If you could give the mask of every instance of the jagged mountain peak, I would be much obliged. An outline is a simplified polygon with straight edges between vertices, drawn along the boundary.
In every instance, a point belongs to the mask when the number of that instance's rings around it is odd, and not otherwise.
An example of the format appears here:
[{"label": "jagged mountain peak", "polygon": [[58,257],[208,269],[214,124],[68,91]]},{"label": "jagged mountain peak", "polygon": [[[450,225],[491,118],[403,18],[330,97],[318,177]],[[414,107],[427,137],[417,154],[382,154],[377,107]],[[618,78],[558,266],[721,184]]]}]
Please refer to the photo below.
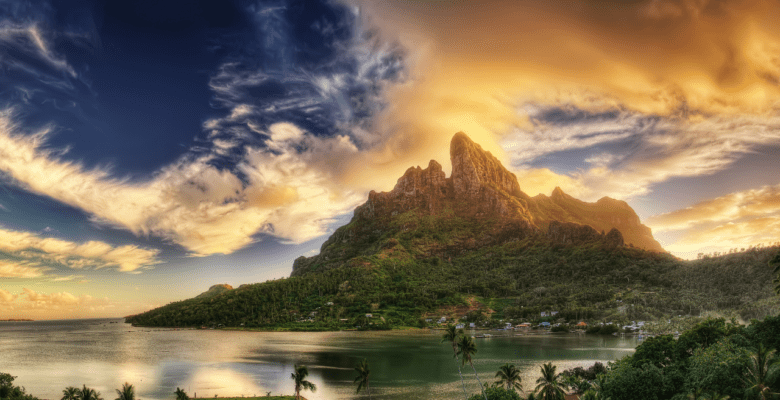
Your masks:
[{"label": "jagged mountain peak", "polygon": [[453,136],[450,145],[452,173],[448,179],[437,161],[431,160],[425,170],[419,166],[408,168],[390,192],[370,192],[366,203],[358,207],[350,224],[337,230],[323,245],[319,255],[309,258],[301,257],[294,263],[293,276],[322,268],[328,269],[344,264],[356,255],[383,251],[382,238],[392,237],[397,232],[418,228],[421,220],[438,221],[434,226],[447,226],[452,218],[482,226],[471,232],[472,237],[460,236],[455,242],[441,243],[435,232],[419,233],[433,235],[432,247],[426,254],[452,255],[486,246],[533,238],[563,245],[579,245],[596,241],[611,247],[630,245],[654,251],[664,251],[653,238],[649,228],[641,224],[637,215],[626,202],[605,198],[596,203],[585,203],[565,193],[557,186],[550,197],[540,195],[532,198],[522,192],[516,176],[505,168],[500,161],[461,131]]}]

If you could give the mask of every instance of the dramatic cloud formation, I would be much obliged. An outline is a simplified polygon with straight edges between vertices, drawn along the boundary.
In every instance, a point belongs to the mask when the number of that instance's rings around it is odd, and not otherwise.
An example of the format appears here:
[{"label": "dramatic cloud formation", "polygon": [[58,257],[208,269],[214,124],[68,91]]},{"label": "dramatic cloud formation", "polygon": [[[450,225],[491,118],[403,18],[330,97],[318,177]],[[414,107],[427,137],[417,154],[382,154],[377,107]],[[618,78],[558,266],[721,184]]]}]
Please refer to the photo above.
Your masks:
[{"label": "dramatic cloud formation", "polygon": [[[44,148],[47,131],[25,136],[16,132],[9,111],[0,116],[0,168],[15,182],[33,192],[48,196],[86,211],[101,220],[130,230],[137,234],[154,234],[166,237],[199,255],[230,253],[250,243],[254,234],[263,231],[298,243],[324,234],[333,217],[349,211],[360,201],[360,196],[338,186],[336,181],[322,167],[330,157],[347,158],[358,151],[348,137],[318,138],[302,131],[293,125],[282,123],[271,126],[264,148],[248,148],[237,169],[245,175],[245,182],[229,171],[209,165],[210,155],[194,158],[185,157],[175,164],[165,168],[153,179],[145,182],[132,182],[111,178],[109,172],[98,169],[88,170],[79,164],[62,160],[55,151]],[[106,262],[119,264],[121,271],[132,271],[152,261],[156,253],[128,246],[113,249],[105,244],[92,242],[79,246],[69,243],[43,240],[41,250],[101,259]]]},{"label": "dramatic cloud formation", "polygon": [[413,142],[443,148],[452,133],[462,129],[500,157],[504,156],[497,142],[518,127],[524,132],[533,129],[533,111],[524,110],[523,104],[569,104],[590,112],[631,109],[626,119],[601,125],[590,122],[581,127],[573,126],[565,131],[543,131],[545,138],[539,148],[516,155],[519,163],[543,153],[571,147],[562,136],[580,135],[578,147],[622,139],[635,125],[637,115],[702,119],[716,118],[714,123],[727,124],[730,117],[741,118],[744,113],[761,117],[775,114],[775,99],[779,93],[780,61],[775,57],[780,46],[780,29],[768,16],[779,12],[776,2],[697,2],[694,8],[691,2],[522,2],[496,1],[487,3],[409,2],[399,3],[361,2],[372,22],[380,26],[385,34],[394,37],[417,52],[409,84],[396,87],[390,92],[390,105],[382,122],[402,130]]},{"label": "dramatic cloud formation", "polygon": [[655,232],[676,232],[680,234],[680,239],[667,246],[668,250],[680,253],[692,253],[704,248],[717,249],[745,248],[758,244],[768,245],[776,243],[780,237],[780,185],[775,186],[765,186],[757,189],[734,193],[708,200],[680,210],[652,217],[646,222]]},{"label": "dramatic cloud formation", "polygon": [[50,268],[40,265],[60,265],[73,269],[116,267],[123,272],[130,272],[151,267],[161,262],[156,258],[159,251],[140,248],[132,245],[116,246],[97,241],[91,241],[80,244],[60,239],[46,238],[27,232],[14,231],[0,228],[0,256],[4,256],[6,260],[0,260],[0,277],[34,278],[41,277]]},{"label": "dramatic cloud formation", "polygon": [[[654,185],[674,177],[688,177],[706,175],[726,169],[741,156],[754,151],[761,146],[780,145],[780,116],[767,117],[746,115],[729,117],[717,116],[706,118],[661,117],[624,111],[615,111],[593,114],[581,110],[554,107],[530,114],[532,129],[520,130],[504,139],[504,147],[511,158],[519,168],[518,175],[522,188],[531,194],[548,193],[556,186],[584,199],[594,200],[604,196],[626,199],[649,193]],[[527,168],[528,164],[545,155],[579,149],[589,155],[583,161],[588,165],[587,169],[579,169],[565,175],[560,175],[546,169]]]}]

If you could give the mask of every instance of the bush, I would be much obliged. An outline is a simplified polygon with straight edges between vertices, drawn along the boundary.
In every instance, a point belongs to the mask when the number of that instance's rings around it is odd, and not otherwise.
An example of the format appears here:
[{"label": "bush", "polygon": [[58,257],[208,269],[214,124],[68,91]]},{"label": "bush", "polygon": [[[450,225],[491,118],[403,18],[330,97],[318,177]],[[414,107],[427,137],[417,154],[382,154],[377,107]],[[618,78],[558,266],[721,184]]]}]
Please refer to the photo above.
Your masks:
[{"label": "bush", "polygon": [[[485,389],[485,394],[488,400],[523,400],[520,396],[516,391],[512,390],[508,390],[502,387],[491,387]],[[482,393],[478,393],[471,396],[468,400],[484,400]]]},{"label": "bush", "polygon": [[570,328],[568,325],[556,325],[558,326],[553,326],[549,331],[554,333],[557,332],[568,332]]},{"label": "bush", "polygon": [[619,327],[614,324],[606,324],[601,326],[595,325],[587,328],[586,333],[591,334],[611,334],[619,332]]}]

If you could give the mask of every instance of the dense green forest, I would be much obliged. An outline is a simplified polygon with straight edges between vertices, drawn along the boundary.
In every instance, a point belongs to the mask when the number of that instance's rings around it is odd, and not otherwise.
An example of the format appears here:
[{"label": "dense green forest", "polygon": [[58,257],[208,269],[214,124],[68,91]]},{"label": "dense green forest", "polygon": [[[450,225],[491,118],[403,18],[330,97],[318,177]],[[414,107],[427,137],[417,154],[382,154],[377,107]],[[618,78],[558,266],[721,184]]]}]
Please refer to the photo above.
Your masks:
[{"label": "dense green forest", "polygon": [[779,306],[773,297],[772,270],[767,261],[778,252],[778,247],[759,247],[736,253],[690,261],[682,261],[670,255],[628,247],[612,247],[598,241],[571,246],[558,245],[538,236],[491,246],[454,251],[446,244],[458,242],[454,235],[469,237],[478,226],[456,225],[450,229],[433,230],[423,223],[414,229],[398,230],[390,235],[350,244],[342,265],[289,278],[242,286],[216,295],[180,301],[128,318],[127,322],[148,326],[210,326],[276,328],[299,330],[329,330],[355,327],[381,329],[403,326],[423,326],[425,315],[458,319],[469,313],[472,322],[478,319],[496,323],[501,319],[538,321],[542,311],[558,311],[557,318],[567,320],[610,321],[655,320],[681,315],[698,315],[714,311],[746,320],[776,314]]},{"label": "dense green forest", "polygon": [[651,400],[716,399],[776,399],[780,374],[777,351],[780,346],[780,317],[776,316],[759,321],[754,319],[748,327],[721,319],[708,319],[685,331],[676,341],[670,334],[650,338],[638,346],[634,354],[609,364],[608,368],[589,381],[580,378],[580,392],[585,391],[587,395],[582,399],[607,399],[618,400],[641,399]]}]

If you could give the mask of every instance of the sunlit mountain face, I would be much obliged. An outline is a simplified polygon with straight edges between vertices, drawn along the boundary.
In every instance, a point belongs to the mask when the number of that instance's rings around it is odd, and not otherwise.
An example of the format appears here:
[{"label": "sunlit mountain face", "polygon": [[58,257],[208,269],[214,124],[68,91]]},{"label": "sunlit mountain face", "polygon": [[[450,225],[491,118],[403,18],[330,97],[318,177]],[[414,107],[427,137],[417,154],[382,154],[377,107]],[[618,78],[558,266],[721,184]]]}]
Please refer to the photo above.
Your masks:
[{"label": "sunlit mountain face", "polygon": [[438,159],[449,177],[449,141],[461,130],[515,174],[523,193],[551,195],[555,187],[580,200],[593,202],[605,196],[628,202],[664,249],[681,258],[775,243],[780,236],[780,113],[780,28],[776,23],[780,4],[768,1],[499,1],[487,2],[271,1],[30,1],[0,0],[0,316],[35,319],[122,316],[198,294],[217,282],[237,285],[289,276],[294,258],[314,255],[333,230],[349,221],[356,206],[365,202],[370,190],[389,191],[407,168]]}]

